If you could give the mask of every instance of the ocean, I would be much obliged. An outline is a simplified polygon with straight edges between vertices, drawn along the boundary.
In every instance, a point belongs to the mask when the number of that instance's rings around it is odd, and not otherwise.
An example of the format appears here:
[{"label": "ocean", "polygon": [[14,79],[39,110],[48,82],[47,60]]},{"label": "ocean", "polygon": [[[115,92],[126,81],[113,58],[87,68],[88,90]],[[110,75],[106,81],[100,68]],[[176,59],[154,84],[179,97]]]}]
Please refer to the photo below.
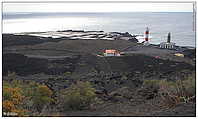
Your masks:
[{"label": "ocean", "polygon": [[[175,42],[178,46],[189,46],[196,47],[195,40],[196,42],[195,35],[195,31],[193,31],[193,12],[134,12],[112,13],[27,13],[23,13],[3,13],[3,33],[10,33],[33,32],[51,31],[64,30],[87,30],[91,31],[93,30],[109,32],[128,32],[132,34],[144,34],[146,27],[149,27],[150,33],[150,42],[154,44],[158,44],[161,42],[167,41],[166,40],[168,32],[171,32],[171,42]],[[139,40],[143,40],[140,37]]]}]

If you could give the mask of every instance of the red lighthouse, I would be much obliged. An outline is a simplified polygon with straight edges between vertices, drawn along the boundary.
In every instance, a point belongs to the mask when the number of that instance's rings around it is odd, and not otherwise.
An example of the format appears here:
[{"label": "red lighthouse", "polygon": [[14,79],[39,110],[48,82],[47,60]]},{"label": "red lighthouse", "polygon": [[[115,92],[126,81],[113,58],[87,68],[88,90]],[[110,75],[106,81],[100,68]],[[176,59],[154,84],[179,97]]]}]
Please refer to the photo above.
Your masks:
[{"label": "red lighthouse", "polygon": [[149,45],[149,41],[148,43],[149,37],[149,28],[147,26],[145,33],[145,38],[144,45],[147,46]]},{"label": "red lighthouse", "polygon": [[149,28],[147,26],[145,33],[145,41],[148,41],[149,37]]}]

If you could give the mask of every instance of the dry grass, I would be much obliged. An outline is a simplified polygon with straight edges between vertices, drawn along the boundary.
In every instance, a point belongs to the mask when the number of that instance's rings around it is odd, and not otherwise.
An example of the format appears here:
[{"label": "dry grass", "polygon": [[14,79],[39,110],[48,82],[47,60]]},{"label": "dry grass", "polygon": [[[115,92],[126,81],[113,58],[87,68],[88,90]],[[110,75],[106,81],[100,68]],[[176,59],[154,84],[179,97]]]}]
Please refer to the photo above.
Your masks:
[{"label": "dry grass", "polygon": [[179,79],[175,81],[170,81],[164,80],[158,81],[160,80],[148,80],[144,82],[144,84],[145,86],[154,88],[158,89],[158,96],[159,96],[161,101],[161,105],[167,107],[173,107],[180,103],[186,103],[195,101],[195,93],[196,89],[195,84],[195,73],[191,73],[193,74],[189,76],[183,80]]},{"label": "dry grass", "polygon": [[162,99],[162,102],[169,107],[175,106],[175,105],[180,103],[182,102],[187,103],[193,101],[195,101],[195,89],[196,91],[195,84],[195,74],[193,73],[192,75],[188,77],[184,80],[177,80],[176,82],[166,81],[161,81],[160,84],[160,90],[159,92]]}]

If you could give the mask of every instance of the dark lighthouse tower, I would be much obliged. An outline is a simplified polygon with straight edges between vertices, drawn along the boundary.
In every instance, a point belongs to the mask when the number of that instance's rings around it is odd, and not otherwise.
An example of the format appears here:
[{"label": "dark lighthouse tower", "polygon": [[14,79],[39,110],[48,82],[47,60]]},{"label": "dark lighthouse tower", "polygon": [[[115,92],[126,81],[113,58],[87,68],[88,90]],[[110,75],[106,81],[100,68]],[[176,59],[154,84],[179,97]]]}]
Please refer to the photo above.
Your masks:
[{"label": "dark lighthouse tower", "polygon": [[169,31],[167,39],[167,43],[170,43],[171,37],[171,33]]}]

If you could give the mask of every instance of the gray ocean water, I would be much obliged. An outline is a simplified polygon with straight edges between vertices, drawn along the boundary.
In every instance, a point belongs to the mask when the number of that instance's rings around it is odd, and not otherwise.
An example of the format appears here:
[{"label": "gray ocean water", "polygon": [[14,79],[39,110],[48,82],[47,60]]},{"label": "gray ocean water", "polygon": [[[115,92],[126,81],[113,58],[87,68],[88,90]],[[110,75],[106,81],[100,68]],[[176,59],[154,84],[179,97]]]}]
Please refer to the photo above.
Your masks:
[{"label": "gray ocean water", "polygon": [[150,12],[130,12],[126,13],[3,13],[3,33],[9,33],[32,32],[50,31],[65,30],[70,30],[68,29],[77,30],[101,30],[107,32],[128,32],[132,34],[144,34],[146,26],[150,28],[150,42],[154,44],[158,44],[161,42],[166,41],[167,32],[171,32],[172,38],[172,42],[176,42],[176,45],[183,46],[191,46],[195,47],[195,31],[193,31],[193,13],[191,12]]}]

